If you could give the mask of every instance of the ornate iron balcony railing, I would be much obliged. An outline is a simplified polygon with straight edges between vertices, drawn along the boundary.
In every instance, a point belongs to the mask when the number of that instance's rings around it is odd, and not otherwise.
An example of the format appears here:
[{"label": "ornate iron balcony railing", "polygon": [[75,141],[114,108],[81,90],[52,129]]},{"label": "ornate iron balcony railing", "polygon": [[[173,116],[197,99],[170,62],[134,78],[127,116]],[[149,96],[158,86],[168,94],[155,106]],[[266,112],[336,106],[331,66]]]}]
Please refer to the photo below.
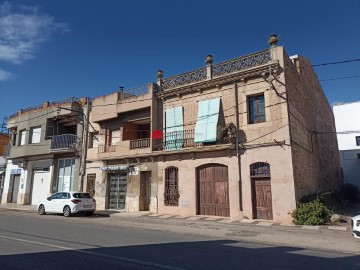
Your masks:
[{"label": "ornate iron balcony railing", "polygon": [[191,130],[177,131],[168,133],[164,133],[164,138],[158,139],[153,139],[153,151],[176,150],[184,148],[197,148],[207,146],[226,144],[235,144],[235,136],[227,136],[223,138],[218,138],[213,142],[194,142],[195,136],[195,129],[189,129]]},{"label": "ornate iron balcony railing", "polygon": [[212,74],[213,78],[228,74],[229,74],[242,70],[262,65],[268,63],[271,59],[271,54],[270,50],[265,50],[267,51],[262,51],[257,53],[246,56],[241,57],[228,61],[213,65]]},{"label": "ornate iron balcony railing", "polygon": [[185,73],[175,76],[167,78],[162,81],[162,89],[166,90],[165,89],[177,87],[183,85],[201,81],[206,80],[207,76],[206,68],[202,68],[191,72]]},{"label": "ornate iron balcony railing", "polygon": [[271,50],[265,50],[256,53],[240,57],[227,61],[217,64],[212,65],[208,75],[206,67],[202,68],[175,76],[164,79],[161,80],[161,86],[162,90],[179,87],[184,85],[202,81],[205,81],[206,79],[215,78],[225,75],[232,74],[232,73],[258,66],[265,64],[271,61]]}]

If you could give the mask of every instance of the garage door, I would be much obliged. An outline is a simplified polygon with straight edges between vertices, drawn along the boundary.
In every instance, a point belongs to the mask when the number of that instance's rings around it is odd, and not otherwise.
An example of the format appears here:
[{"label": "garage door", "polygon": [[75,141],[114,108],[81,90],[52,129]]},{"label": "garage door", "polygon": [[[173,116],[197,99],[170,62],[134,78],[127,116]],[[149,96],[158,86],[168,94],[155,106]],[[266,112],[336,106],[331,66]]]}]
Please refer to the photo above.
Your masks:
[{"label": "garage door", "polygon": [[31,196],[31,204],[36,205],[41,200],[49,196],[50,188],[50,172],[48,171],[35,171],[33,175],[32,185]]},{"label": "garage door", "polygon": [[19,191],[20,179],[20,175],[14,175],[12,180],[11,183],[12,184],[11,189],[11,203],[17,203],[17,199]]},{"label": "garage door", "polygon": [[198,169],[198,214],[202,215],[223,216],[227,217],[230,216],[229,196],[228,187],[228,167],[220,164],[209,164],[203,166]]}]

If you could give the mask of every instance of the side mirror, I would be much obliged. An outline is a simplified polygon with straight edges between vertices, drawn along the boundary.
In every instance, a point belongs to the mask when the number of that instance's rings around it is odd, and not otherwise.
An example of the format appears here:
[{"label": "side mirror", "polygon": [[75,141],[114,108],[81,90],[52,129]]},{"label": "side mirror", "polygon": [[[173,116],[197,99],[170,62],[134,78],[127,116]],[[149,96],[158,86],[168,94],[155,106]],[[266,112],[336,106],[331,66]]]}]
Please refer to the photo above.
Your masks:
[{"label": "side mirror", "polygon": [[48,199],[46,200],[51,201],[51,198],[49,197],[46,198]]}]

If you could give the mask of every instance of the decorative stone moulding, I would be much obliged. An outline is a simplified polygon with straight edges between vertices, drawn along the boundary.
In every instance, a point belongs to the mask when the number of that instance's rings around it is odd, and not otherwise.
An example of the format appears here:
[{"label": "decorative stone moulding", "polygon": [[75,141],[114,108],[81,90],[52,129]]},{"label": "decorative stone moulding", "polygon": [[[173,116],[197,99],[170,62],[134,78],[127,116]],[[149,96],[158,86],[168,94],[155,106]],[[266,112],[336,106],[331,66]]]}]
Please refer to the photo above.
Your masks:
[{"label": "decorative stone moulding", "polygon": [[270,47],[275,47],[279,41],[280,39],[279,35],[275,34],[273,34],[269,36],[268,40],[268,44],[272,46]]},{"label": "decorative stone moulding", "polygon": [[205,63],[208,64],[208,65],[213,63],[213,55],[210,54],[206,56],[205,59]]},{"label": "decorative stone moulding", "polygon": [[156,76],[157,74],[157,78],[160,79],[164,78],[163,77],[163,73],[164,74],[163,70],[158,70]]}]

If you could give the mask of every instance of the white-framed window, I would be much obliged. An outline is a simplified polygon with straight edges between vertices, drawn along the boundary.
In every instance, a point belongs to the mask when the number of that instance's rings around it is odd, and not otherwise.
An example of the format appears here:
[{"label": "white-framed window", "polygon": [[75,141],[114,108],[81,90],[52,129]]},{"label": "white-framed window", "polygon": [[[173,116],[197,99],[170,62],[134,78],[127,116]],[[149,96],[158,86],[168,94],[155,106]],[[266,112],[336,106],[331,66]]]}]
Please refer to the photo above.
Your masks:
[{"label": "white-framed window", "polygon": [[29,143],[31,144],[40,143],[41,137],[41,127],[34,127],[30,128],[30,139]]},{"label": "white-framed window", "polygon": [[20,146],[25,145],[26,141],[25,142],[26,136],[26,130],[24,129],[25,130],[20,130],[20,137],[19,144]]},{"label": "white-framed window", "polygon": [[360,146],[360,136],[356,136],[356,145],[359,146]]}]

